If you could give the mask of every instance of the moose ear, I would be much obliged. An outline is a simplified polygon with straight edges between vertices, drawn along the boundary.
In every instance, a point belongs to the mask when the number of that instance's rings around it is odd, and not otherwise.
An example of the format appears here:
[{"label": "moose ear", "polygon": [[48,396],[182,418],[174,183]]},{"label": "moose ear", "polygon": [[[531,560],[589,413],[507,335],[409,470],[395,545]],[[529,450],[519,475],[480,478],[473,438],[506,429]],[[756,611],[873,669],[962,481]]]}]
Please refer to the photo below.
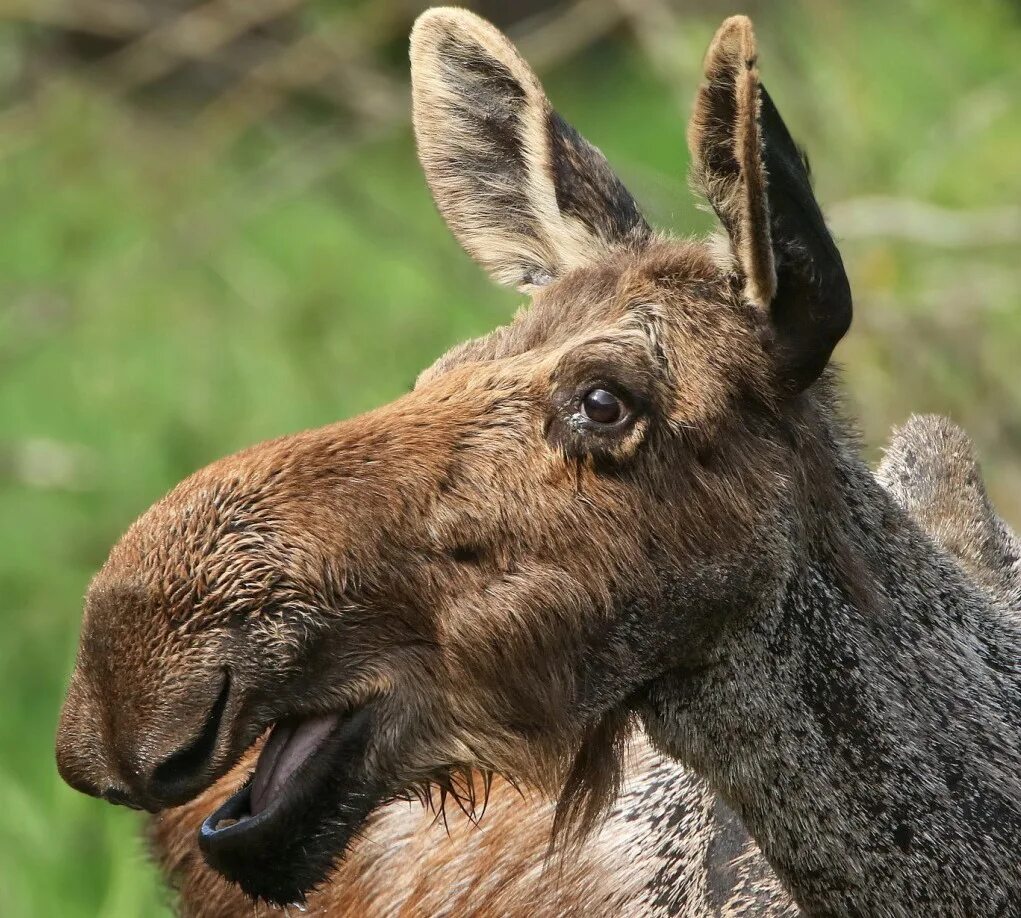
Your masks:
[{"label": "moose ear", "polygon": [[425,12],[416,22],[410,39],[414,125],[419,157],[439,211],[463,247],[498,281],[527,289],[548,283],[570,269],[621,247],[638,248],[652,235],[634,200],[609,167],[604,157],[554,112],[538,80],[507,38],[488,22],[465,10],[438,7]]},{"label": "moose ear", "polygon": [[791,394],[803,390],[822,373],[834,348],[850,326],[852,310],[851,292],[842,261],[812,192],[807,163],[758,78],[755,40],[750,21],[741,15],[724,21],[708,50],[704,64],[705,82],[700,87],[688,133],[694,178],[721,220],[744,278],[746,298],[767,312],[777,355],[778,380]]}]

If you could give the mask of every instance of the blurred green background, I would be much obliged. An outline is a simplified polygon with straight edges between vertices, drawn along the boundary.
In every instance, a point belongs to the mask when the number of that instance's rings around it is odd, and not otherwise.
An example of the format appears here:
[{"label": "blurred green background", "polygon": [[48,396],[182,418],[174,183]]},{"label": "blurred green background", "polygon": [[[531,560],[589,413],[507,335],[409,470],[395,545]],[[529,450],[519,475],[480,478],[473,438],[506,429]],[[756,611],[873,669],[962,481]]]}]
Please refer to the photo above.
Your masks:
[{"label": "blurred green background", "polygon": [[[196,467],[253,442],[353,414],[402,394],[420,370],[451,344],[506,321],[519,297],[492,287],[449,237],[432,206],[414,157],[408,120],[406,44],[410,21],[425,4],[310,0],[5,0],[0,6],[0,729],[0,911],[6,916],[133,916],[165,913],[168,901],[146,859],[135,815],[77,795],[59,782],[51,740],[77,637],[82,591],[119,533],[157,497]],[[1021,9],[1009,0],[786,0],[745,4],[758,26],[764,79],[814,163],[818,191],[842,245],[856,291],[856,327],[838,352],[871,450],[911,411],[939,411],[961,421],[978,441],[994,497],[1009,519],[1021,523]],[[710,225],[686,190],[684,128],[703,50],[722,16],[742,10],[715,0],[583,0],[474,5],[510,31],[540,72],[557,107],[608,155],[656,223],[684,234]]]}]

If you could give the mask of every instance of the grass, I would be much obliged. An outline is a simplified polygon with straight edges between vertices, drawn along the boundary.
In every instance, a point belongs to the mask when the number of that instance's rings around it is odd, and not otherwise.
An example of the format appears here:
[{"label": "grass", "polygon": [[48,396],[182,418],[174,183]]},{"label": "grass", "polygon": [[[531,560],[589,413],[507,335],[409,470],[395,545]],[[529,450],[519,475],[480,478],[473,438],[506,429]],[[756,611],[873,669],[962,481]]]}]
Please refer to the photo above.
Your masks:
[{"label": "grass", "polygon": [[[0,120],[0,503],[0,855],[0,898],[5,916],[129,916],[161,914],[167,901],[138,841],[136,816],[76,795],[61,783],[53,766],[52,741],[64,685],[74,657],[82,593],[115,538],[138,513],[194,468],[255,441],[351,415],[397,396],[445,347],[507,320],[519,297],[493,288],[450,239],[432,208],[405,127],[352,149],[346,129],[310,116],[256,128],[226,147],[207,147],[170,103],[129,104],[81,80],[60,79],[39,90],[27,115]],[[797,134],[812,151],[820,197],[835,208],[852,197],[893,195],[969,212],[1021,203],[1021,20],[1008,2],[859,3],[772,3],[757,14],[766,80]],[[912,410],[949,412],[977,437],[998,504],[1021,523],[1021,378],[1015,370],[1021,343],[1019,240],[948,247],[888,238],[879,226],[843,245],[856,290],[857,326],[839,353],[871,447]],[[661,51],[618,36],[544,76],[560,110],[607,152],[657,223],[688,233],[709,225],[684,188],[683,107],[693,90],[699,55],[720,15],[701,12],[657,36]],[[31,33],[11,28],[0,34],[0,72],[12,71],[28,52]]]}]

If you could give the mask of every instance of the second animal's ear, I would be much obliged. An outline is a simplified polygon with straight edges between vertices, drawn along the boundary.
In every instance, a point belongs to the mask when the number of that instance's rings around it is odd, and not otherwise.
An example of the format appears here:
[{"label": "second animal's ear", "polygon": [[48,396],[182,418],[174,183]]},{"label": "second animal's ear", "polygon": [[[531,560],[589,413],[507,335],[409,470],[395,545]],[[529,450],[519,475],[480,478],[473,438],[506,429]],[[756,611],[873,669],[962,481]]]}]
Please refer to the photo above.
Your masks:
[{"label": "second animal's ear", "polygon": [[411,54],[414,125],[419,156],[439,210],[461,245],[500,282],[526,288],[544,285],[565,272],[620,247],[640,247],[651,233],[635,202],[600,153],[554,112],[537,78],[506,37],[486,21],[461,9],[437,8],[420,16],[411,35]]},{"label": "second animal's ear", "polygon": [[700,87],[688,133],[694,179],[716,212],[728,234],[748,299],[767,312],[772,342],[776,350],[778,382],[790,393],[803,390],[823,372],[833,349],[849,328],[852,310],[850,288],[838,250],[827,228],[811,188],[807,164],[758,77],[755,40],[749,19],[738,15],[723,22],[704,59],[705,82]]}]

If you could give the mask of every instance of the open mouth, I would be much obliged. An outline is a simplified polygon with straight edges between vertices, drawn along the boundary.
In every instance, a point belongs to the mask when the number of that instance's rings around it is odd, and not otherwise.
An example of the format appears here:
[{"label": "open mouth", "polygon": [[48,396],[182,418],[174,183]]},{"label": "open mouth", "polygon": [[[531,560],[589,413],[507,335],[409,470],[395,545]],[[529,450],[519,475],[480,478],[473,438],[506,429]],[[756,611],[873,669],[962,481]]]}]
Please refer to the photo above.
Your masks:
[{"label": "open mouth", "polygon": [[205,820],[199,831],[199,844],[208,863],[225,877],[239,884],[248,895],[281,905],[301,901],[311,889],[325,880],[336,860],[371,812],[385,800],[382,788],[367,776],[366,753],[375,719],[371,703],[352,712],[277,723],[264,746],[252,776],[241,789]]}]

